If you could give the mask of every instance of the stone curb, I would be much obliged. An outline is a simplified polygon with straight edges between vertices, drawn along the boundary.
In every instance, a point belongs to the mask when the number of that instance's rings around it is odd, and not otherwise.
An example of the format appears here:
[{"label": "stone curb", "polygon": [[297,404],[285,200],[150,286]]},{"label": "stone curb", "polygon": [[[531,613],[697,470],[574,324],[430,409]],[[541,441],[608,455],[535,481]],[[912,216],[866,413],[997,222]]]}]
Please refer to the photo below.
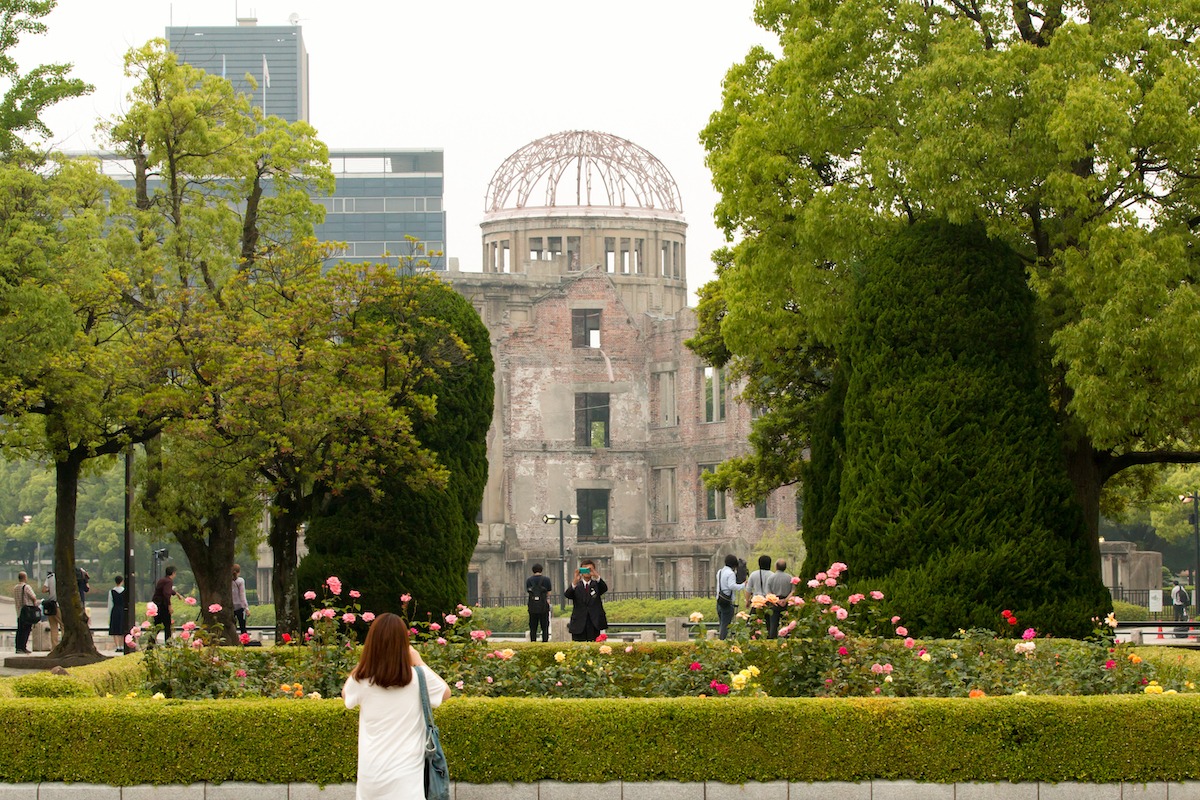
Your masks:
[{"label": "stone curb", "polygon": [[[899,800],[1200,800],[1200,782],[1171,782],[1103,784],[1071,783],[980,783],[934,784],[905,781],[794,783],[782,781],[739,785],[716,782],[621,782],[574,784],[546,781],[522,784],[484,784],[452,783],[451,800],[563,800],[583,794],[596,800],[656,800],[665,796],[675,800]],[[216,784],[111,786],[82,783],[0,783],[0,800],[249,800],[355,800],[355,784],[340,784],[323,787],[308,783],[266,784],[235,782]]]}]

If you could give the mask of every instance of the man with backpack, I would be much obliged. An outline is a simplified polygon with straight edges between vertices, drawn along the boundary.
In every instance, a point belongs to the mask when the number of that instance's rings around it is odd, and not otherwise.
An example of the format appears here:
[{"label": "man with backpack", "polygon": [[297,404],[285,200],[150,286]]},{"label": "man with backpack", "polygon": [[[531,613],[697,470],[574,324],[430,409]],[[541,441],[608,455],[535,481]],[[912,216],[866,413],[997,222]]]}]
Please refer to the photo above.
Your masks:
[{"label": "man with backpack", "polygon": [[1180,583],[1175,579],[1171,594],[1175,621],[1184,621],[1186,616],[1186,611],[1190,604],[1190,594]]}]

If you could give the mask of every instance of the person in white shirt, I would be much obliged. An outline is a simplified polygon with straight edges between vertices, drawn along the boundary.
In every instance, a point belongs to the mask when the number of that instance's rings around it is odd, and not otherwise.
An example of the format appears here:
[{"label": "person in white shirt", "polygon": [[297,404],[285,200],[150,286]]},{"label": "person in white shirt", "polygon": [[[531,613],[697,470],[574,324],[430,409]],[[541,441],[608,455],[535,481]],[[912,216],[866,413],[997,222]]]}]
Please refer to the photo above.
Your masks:
[{"label": "person in white shirt", "polygon": [[410,644],[408,625],[396,614],[384,613],[372,620],[359,661],[347,680],[342,693],[346,707],[359,709],[356,800],[425,800],[424,777],[426,727],[416,672],[418,668],[424,673],[430,707],[437,707],[450,696],[450,689],[442,678],[425,665],[420,655]]},{"label": "person in white shirt", "polygon": [[735,570],[738,565],[738,557],[732,554],[727,554],[725,558],[725,565],[717,572],[717,586],[718,592],[717,605],[718,627],[718,638],[722,640],[727,638],[729,626],[735,613],[736,605],[735,599],[737,591],[744,590],[746,582],[738,583]]},{"label": "person in white shirt", "polygon": [[233,577],[232,584],[232,606],[239,633],[247,633],[247,618],[248,604],[245,586],[245,581],[240,575],[240,565],[234,564],[232,568]]}]

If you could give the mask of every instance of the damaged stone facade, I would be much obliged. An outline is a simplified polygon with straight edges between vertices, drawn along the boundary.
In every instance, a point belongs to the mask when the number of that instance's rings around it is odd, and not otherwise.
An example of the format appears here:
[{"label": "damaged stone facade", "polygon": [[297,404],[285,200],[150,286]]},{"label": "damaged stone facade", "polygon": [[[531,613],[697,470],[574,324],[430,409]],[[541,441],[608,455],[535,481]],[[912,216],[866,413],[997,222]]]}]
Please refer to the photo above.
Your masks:
[{"label": "damaged stone facade", "polygon": [[[726,552],[745,557],[764,532],[796,528],[795,491],[784,487],[757,507],[737,508],[729,497],[704,489],[700,472],[746,450],[752,413],[718,371],[704,364],[682,344],[697,330],[694,313],[686,304],[686,226],[672,180],[673,197],[626,197],[587,198],[588,205],[492,203],[483,222],[483,273],[450,272],[443,275],[477,309],[491,333],[495,362],[495,413],[489,440],[489,478],[480,518],[480,537],[469,569],[472,600],[520,599],[532,563],[543,563],[557,593],[562,591],[564,569],[557,522],[543,522],[544,515],[575,514],[583,519],[565,527],[562,548],[569,571],[584,557],[595,559],[612,592],[710,593]],[[571,171],[586,178],[584,158],[609,159],[597,169],[623,168],[640,175],[663,167],[628,162],[653,157],[621,139],[619,153],[604,139],[593,152],[574,152],[574,139],[557,156],[575,160]],[[601,175],[610,189],[620,177]]]}]

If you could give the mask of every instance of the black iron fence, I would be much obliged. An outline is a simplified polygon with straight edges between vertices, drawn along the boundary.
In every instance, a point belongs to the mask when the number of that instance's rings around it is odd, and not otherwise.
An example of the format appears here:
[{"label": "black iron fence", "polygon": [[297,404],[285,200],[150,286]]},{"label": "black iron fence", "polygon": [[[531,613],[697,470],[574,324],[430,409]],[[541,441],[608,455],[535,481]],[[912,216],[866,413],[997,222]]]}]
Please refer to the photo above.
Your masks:
[{"label": "black iron fence", "polygon": [[[715,604],[715,597],[710,590],[646,590],[642,591],[609,591],[604,596],[605,602],[614,602],[620,600],[643,599],[668,600],[675,599],[689,599],[712,600]],[[502,595],[479,598],[470,605],[488,607],[513,606],[524,606],[528,602],[525,594],[519,595]],[[550,598],[554,601],[561,597],[561,593],[553,593]]]}]

